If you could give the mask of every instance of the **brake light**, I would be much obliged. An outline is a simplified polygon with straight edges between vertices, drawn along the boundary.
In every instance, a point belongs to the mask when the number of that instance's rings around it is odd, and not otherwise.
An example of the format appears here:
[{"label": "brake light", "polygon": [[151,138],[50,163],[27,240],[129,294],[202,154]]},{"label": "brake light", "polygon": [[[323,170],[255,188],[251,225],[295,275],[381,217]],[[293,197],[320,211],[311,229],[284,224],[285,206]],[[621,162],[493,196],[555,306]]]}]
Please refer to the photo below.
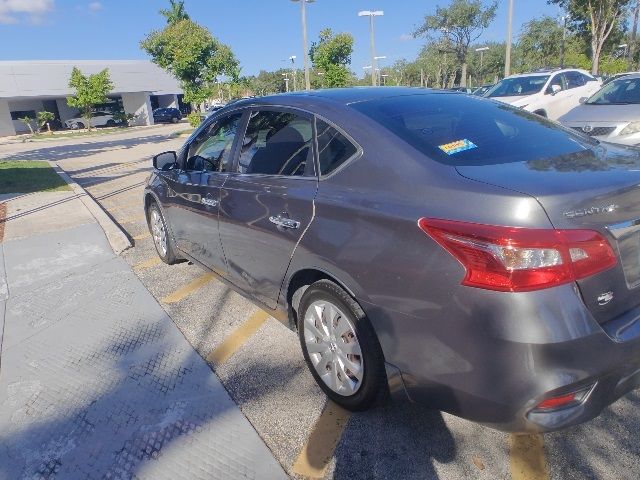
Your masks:
[{"label": "brake light", "polygon": [[580,404],[584,401],[594,388],[596,384],[592,384],[586,388],[576,391],[548,398],[537,404],[532,411],[536,412],[545,411],[550,411],[575,406]]},{"label": "brake light", "polygon": [[516,292],[537,290],[552,287],[588,277],[613,267],[616,263],[616,257],[608,241],[599,232],[588,230],[529,229],[525,228],[487,225],[422,217],[418,222],[419,227],[445,249],[465,267],[466,275],[461,284],[491,290]]}]

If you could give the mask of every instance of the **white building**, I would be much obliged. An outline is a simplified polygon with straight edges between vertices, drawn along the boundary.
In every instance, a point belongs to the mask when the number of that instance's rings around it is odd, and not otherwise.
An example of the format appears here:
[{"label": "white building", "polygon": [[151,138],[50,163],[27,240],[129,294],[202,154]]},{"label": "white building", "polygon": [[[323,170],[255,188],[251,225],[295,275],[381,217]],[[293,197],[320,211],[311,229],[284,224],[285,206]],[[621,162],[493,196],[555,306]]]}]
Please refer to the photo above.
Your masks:
[{"label": "white building", "polygon": [[73,95],[69,82],[73,66],[79,68],[85,75],[97,73],[107,67],[114,88],[109,95],[111,101],[122,106],[125,112],[137,115],[135,121],[139,125],[153,125],[152,108],[163,107],[178,107],[178,97],[182,92],[175,78],[149,61],[0,61],[0,137],[26,132],[28,128],[18,119],[27,116],[35,117],[36,112],[45,110],[53,113],[61,122],[78,116],[78,109],[68,106],[66,98]]}]

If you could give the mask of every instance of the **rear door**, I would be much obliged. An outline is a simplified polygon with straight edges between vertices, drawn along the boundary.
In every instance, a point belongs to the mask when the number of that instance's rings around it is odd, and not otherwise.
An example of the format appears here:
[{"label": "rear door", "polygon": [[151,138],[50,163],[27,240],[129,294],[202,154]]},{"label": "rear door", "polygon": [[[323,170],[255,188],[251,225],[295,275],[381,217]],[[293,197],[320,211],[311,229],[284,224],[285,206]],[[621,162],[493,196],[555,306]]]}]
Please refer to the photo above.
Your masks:
[{"label": "rear door", "polygon": [[245,133],[238,147],[239,153],[233,173],[229,175],[221,190],[219,217],[219,227],[222,246],[227,260],[229,280],[270,307],[275,308],[280,288],[296,245],[313,218],[313,205],[318,183],[315,167],[313,140],[313,122],[311,116],[295,110],[285,109],[263,108],[250,111]]}]

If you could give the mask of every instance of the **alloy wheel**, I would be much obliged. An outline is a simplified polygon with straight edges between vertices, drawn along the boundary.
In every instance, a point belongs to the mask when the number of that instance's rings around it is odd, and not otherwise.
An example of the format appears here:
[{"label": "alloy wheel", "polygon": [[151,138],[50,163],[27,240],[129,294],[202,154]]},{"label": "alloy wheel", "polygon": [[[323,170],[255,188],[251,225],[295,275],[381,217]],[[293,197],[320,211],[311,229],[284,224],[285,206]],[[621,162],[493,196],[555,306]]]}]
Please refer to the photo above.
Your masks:
[{"label": "alloy wheel", "polygon": [[152,208],[151,213],[151,227],[153,239],[156,246],[163,256],[167,256],[167,244],[166,231],[164,223],[162,218],[157,208]]},{"label": "alloy wheel", "polygon": [[318,300],[310,304],[304,315],[304,340],[308,355],[317,373],[326,385],[333,391],[341,395],[348,396],[355,394],[362,384],[364,370],[363,357],[354,326],[350,320],[337,305],[325,300]]}]

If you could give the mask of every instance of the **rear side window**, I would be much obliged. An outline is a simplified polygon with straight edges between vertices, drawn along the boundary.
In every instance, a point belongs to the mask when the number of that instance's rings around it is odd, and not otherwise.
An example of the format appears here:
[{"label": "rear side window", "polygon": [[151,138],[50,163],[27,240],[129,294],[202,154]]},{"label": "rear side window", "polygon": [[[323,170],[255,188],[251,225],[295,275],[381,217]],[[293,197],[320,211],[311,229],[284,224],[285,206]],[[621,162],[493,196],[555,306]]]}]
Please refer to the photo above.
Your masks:
[{"label": "rear side window", "polygon": [[357,153],[357,147],[352,143],[341,133],[336,129],[323,121],[318,119],[316,123],[318,145],[320,172],[321,175],[327,175],[335,170]]},{"label": "rear side window", "polygon": [[419,95],[401,96],[352,104],[351,106],[376,121],[412,146],[432,159],[445,164],[455,166],[500,164],[556,157],[582,151],[593,146],[594,142],[574,134],[550,121],[508,105],[472,96],[433,93]]},{"label": "rear side window", "polygon": [[570,71],[565,73],[566,78],[567,82],[567,89],[577,88],[585,85],[585,80],[583,76],[580,72]]},{"label": "rear side window", "polygon": [[290,112],[266,111],[254,111],[251,115],[242,144],[240,158],[237,172],[245,174],[258,174],[292,176],[303,176],[311,153],[312,126],[309,119]]}]

